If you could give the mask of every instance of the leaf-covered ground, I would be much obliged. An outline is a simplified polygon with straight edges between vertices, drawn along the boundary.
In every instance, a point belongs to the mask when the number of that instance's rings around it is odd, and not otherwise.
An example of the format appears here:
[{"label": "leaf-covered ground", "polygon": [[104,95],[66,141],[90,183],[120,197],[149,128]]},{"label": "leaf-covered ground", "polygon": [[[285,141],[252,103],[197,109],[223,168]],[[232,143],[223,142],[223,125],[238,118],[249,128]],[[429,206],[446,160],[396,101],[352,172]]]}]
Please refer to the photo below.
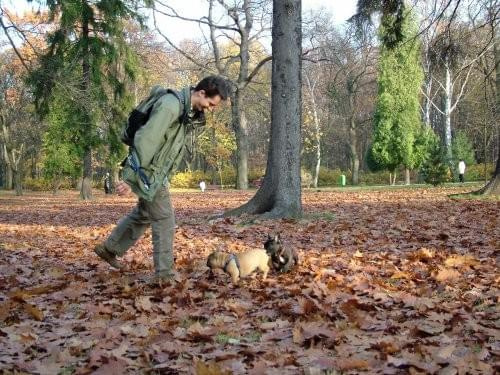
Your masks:
[{"label": "leaf-covered ground", "polygon": [[[466,190],[452,188],[343,192],[305,192],[303,220],[262,221],[250,218],[208,220],[210,216],[246,201],[253,193],[220,191],[172,193],[177,215],[176,262],[179,283],[155,289],[136,277],[152,274],[151,235],[149,231],[123,259],[131,271],[122,274],[109,268],[92,253],[93,246],[104,239],[119,218],[133,207],[135,199],[97,194],[94,202],[81,202],[76,191],[57,195],[28,193],[20,198],[8,193],[0,193],[0,373],[74,374],[193,374],[352,374],[365,373],[394,374],[493,374],[500,370],[499,254],[500,242],[500,202],[453,200],[446,195]],[[280,231],[287,246],[297,248],[302,264],[290,274],[273,274],[263,283],[259,276],[244,280],[235,288],[223,272],[210,279],[205,263],[207,254],[222,246],[233,252],[261,246],[268,233]]]}]

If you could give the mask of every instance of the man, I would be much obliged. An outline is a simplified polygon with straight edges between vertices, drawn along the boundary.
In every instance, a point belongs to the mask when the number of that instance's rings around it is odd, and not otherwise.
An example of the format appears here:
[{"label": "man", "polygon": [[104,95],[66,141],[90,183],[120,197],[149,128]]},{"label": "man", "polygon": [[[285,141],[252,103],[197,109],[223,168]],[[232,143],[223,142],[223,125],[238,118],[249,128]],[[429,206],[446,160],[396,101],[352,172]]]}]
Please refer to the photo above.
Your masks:
[{"label": "man", "polygon": [[105,194],[111,194],[111,178],[109,172],[106,172],[106,174],[104,180],[104,188]]},{"label": "man", "polygon": [[95,247],[95,253],[113,267],[119,269],[124,268],[117,258],[123,255],[140,237],[150,224],[152,229],[153,255],[155,271],[154,281],[160,282],[173,279],[174,274],[173,245],[175,220],[167,185],[167,177],[179,164],[183,156],[188,132],[198,124],[204,125],[204,110],[211,111],[229,97],[230,89],[228,82],[219,76],[209,76],[200,81],[194,88],[188,87],[177,93],[169,91],[154,102],[147,122],[137,130],[133,138],[133,145],[124,164],[122,179],[115,188],[118,195],[128,195],[132,190],[139,198],[136,207],[126,216],[121,219],[106,240]]},{"label": "man", "polygon": [[462,158],[459,162],[458,166],[459,174],[459,179],[460,183],[464,183],[464,175],[466,167],[465,163],[463,159]]}]

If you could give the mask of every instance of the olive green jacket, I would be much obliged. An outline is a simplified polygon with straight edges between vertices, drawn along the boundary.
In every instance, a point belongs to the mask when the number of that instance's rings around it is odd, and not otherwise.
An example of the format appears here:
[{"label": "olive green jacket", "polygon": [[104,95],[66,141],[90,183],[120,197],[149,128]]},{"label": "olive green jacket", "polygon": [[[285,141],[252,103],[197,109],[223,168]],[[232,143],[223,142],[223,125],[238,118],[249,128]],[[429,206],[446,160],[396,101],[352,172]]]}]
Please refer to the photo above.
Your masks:
[{"label": "olive green jacket", "polygon": [[191,87],[186,87],[180,93],[181,102],[171,93],[164,95],[155,102],[148,120],[145,125],[138,129],[134,137],[134,146],[129,148],[129,155],[125,161],[122,173],[122,178],[140,198],[152,201],[157,191],[167,184],[168,177],[179,165],[183,157],[188,133],[195,127],[204,125],[204,117],[198,122],[193,121],[189,115],[191,108]]}]

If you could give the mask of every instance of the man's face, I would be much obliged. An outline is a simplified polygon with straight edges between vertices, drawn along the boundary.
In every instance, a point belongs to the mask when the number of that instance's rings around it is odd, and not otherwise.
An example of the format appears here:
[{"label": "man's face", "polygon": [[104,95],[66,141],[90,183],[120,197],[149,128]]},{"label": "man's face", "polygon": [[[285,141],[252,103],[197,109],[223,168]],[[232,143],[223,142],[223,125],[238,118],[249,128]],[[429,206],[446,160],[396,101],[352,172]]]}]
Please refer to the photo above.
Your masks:
[{"label": "man's face", "polygon": [[199,111],[203,111],[207,110],[211,112],[222,100],[220,96],[216,95],[213,97],[207,97],[204,90],[202,90],[193,92],[191,99],[191,104],[194,109]]}]

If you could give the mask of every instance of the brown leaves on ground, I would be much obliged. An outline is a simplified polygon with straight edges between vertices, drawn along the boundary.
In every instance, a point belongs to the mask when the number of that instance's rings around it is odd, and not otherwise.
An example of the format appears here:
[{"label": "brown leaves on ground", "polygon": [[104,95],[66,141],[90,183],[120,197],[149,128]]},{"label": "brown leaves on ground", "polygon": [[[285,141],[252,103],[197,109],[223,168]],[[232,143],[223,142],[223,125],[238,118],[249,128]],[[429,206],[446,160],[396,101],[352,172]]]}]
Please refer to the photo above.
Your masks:
[{"label": "brown leaves on ground", "polygon": [[[119,374],[130,373],[211,375],[228,374],[350,374],[369,373],[392,374],[492,374],[499,371],[500,331],[498,255],[500,206],[498,202],[448,200],[449,189],[415,189],[411,190],[356,192],[305,192],[303,220],[266,221],[251,217],[208,220],[214,215],[249,200],[250,192],[173,193],[177,217],[175,251],[178,282],[158,289],[142,280],[153,271],[150,231],[123,258],[130,271],[120,273],[109,268],[93,254],[92,248],[106,237],[118,219],[133,207],[134,199],[100,195],[93,202],[82,202],[75,191],[60,195],[30,194],[18,198],[9,193],[0,194],[0,370],[4,373],[69,374]],[[280,231],[286,245],[298,250],[302,264],[290,274],[270,274],[264,283],[258,276],[242,280],[239,287],[232,286],[228,274],[208,275],[205,256],[219,247],[235,252],[261,246],[269,232]]]}]

